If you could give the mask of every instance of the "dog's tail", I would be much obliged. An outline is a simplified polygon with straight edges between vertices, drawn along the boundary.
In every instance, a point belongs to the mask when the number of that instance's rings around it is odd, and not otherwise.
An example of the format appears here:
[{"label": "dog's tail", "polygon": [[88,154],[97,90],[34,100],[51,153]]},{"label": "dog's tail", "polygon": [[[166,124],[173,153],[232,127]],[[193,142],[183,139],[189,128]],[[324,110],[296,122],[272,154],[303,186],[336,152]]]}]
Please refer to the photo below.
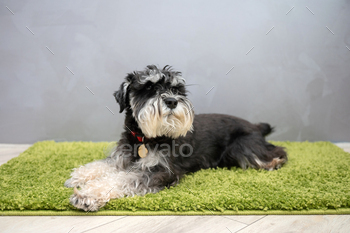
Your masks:
[{"label": "dog's tail", "polygon": [[272,127],[267,123],[260,123],[256,126],[258,126],[258,128],[262,134],[263,136],[267,136],[268,135],[274,131],[274,128]]}]

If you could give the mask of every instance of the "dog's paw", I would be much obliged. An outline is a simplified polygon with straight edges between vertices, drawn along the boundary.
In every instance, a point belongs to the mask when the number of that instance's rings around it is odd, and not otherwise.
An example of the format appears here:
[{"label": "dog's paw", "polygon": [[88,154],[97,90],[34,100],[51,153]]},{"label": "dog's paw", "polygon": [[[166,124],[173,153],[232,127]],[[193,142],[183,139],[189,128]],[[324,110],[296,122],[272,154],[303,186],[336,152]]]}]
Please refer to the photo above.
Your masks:
[{"label": "dog's paw", "polygon": [[76,187],[74,187],[74,193],[70,198],[70,203],[77,208],[89,212],[98,211],[101,207],[105,205],[105,202],[102,201],[97,198],[93,197],[85,196],[87,195],[80,194]]}]

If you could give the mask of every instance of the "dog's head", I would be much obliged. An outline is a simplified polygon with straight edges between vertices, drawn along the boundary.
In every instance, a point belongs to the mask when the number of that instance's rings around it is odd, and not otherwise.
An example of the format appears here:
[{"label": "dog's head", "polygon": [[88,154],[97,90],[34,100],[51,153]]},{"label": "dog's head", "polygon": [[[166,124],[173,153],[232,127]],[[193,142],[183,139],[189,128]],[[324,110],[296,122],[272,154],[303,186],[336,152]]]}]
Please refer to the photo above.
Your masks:
[{"label": "dog's head", "polygon": [[193,130],[192,122],[193,124],[194,115],[192,103],[187,99],[186,94],[185,81],[180,72],[172,71],[171,67],[167,66],[162,69],[158,69],[155,65],[150,65],[143,71],[137,71],[128,74],[124,81],[121,85],[119,90],[114,93],[116,100],[120,106],[120,114],[125,109],[132,112],[132,114],[142,132],[146,137],[151,138],[159,136],[165,136],[173,138],[177,138],[180,136],[185,136],[187,132]]}]

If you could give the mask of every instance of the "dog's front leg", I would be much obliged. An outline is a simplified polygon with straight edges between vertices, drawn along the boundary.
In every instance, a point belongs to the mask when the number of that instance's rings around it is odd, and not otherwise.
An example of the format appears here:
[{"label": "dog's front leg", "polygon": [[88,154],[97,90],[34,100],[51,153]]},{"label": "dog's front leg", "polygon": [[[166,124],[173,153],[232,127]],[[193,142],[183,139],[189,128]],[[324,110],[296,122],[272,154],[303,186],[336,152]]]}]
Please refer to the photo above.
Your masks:
[{"label": "dog's front leg", "polygon": [[110,199],[121,198],[126,196],[143,195],[150,193],[155,193],[165,187],[156,187],[158,186],[148,187],[149,183],[150,177],[148,172],[144,171],[120,171],[118,172],[106,173],[102,176],[96,179],[87,181],[84,185],[82,185],[80,190],[75,188],[74,193],[70,199],[70,203],[76,207],[83,210],[88,211],[96,211],[105,205]]},{"label": "dog's front leg", "polygon": [[95,161],[79,167],[78,168],[74,168],[72,173],[71,174],[71,178],[67,180],[66,181],[64,185],[69,188],[80,187],[90,180],[92,180],[100,178],[103,174],[107,172],[111,173],[116,172],[116,167],[111,164],[107,163],[107,159],[103,160],[97,161]]}]

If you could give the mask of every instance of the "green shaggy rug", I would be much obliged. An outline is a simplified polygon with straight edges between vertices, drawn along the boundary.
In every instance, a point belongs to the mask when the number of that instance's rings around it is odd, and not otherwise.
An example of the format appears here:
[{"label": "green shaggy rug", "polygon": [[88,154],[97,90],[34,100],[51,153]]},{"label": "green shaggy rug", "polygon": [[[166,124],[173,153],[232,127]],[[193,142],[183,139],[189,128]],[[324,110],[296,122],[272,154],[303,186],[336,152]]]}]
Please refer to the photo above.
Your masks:
[{"label": "green shaggy rug", "polygon": [[86,213],[76,209],[68,202],[73,190],[62,185],[70,177],[71,169],[95,160],[104,158],[106,149],[111,143],[75,142],[56,143],[52,141],[45,141],[36,143],[20,155],[0,167],[0,215],[207,215],[218,214],[222,215],[241,214],[350,214],[350,155],[329,142],[272,142],[277,145],[285,147],[289,155],[289,162],[279,170],[271,172],[251,169],[243,170],[238,168],[226,169],[215,169],[203,170],[186,176],[177,186],[166,189],[156,194],[148,194],[142,198],[138,196],[112,200],[98,212],[92,212]]}]

